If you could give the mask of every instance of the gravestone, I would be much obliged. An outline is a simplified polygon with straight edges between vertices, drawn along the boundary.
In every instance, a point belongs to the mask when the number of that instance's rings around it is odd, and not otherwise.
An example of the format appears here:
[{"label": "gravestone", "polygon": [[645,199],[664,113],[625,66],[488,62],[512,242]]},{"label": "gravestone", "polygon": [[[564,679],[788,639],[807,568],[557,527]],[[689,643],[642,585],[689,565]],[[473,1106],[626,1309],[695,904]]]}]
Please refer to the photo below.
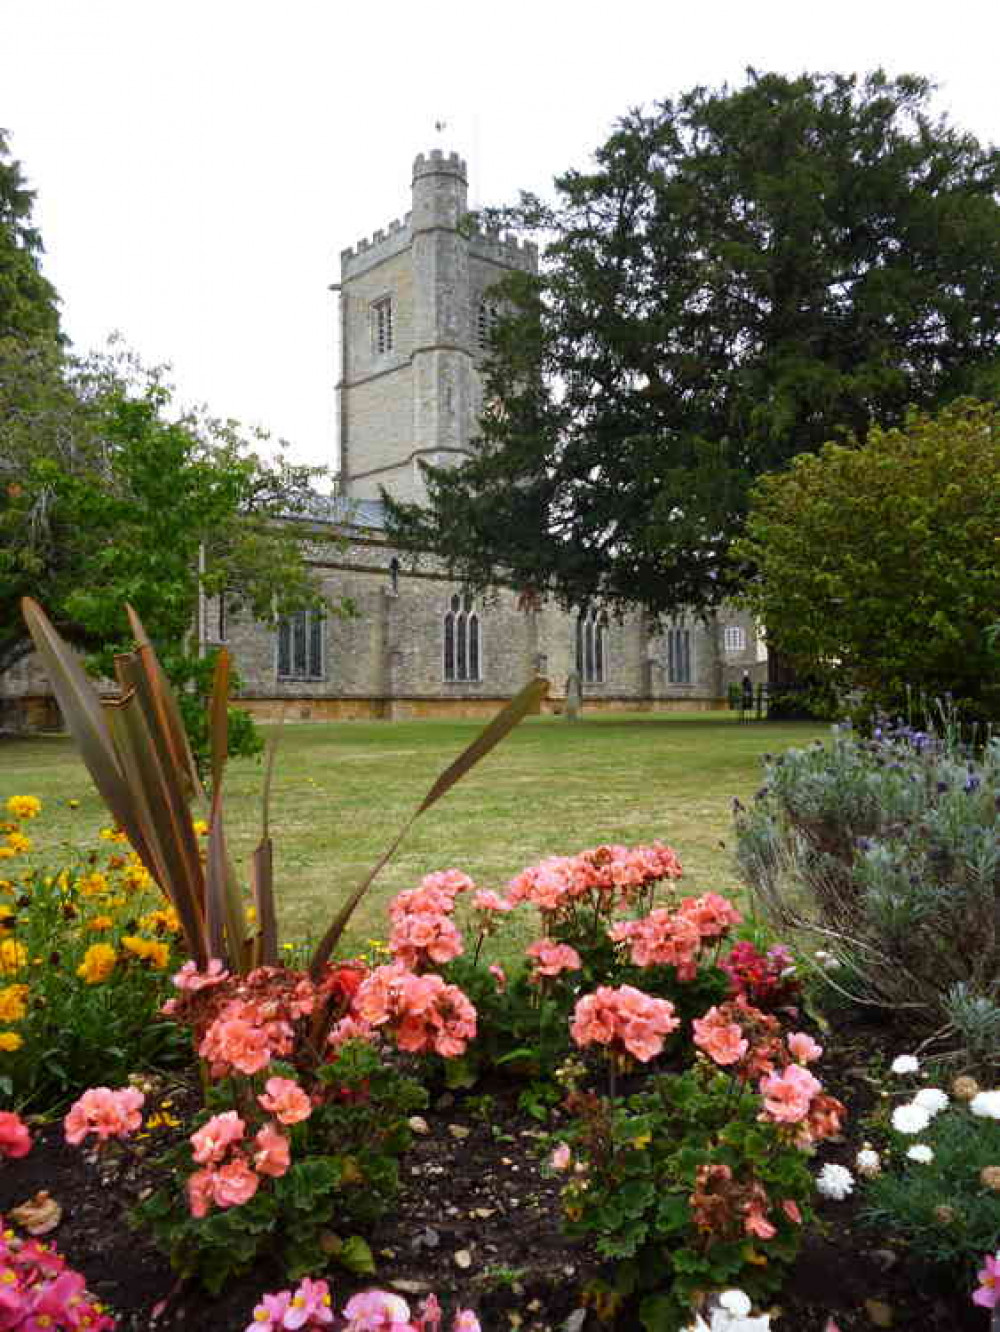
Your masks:
[{"label": "gravestone", "polygon": [[567,721],[576,721],[580,719],[582,707],[582,696],[579,673],[574,670],[570,672],[566,680],[565,693],[565,703],[564,716]]}]

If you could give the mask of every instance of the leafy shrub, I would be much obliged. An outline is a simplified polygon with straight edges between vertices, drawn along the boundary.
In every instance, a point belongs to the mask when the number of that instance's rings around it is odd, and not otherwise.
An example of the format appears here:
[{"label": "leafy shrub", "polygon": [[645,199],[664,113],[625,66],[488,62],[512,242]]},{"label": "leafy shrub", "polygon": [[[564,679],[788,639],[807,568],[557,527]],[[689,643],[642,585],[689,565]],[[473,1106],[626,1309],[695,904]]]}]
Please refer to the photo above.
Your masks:
[{"label": "leafy shrub", "polygon": [[997,1062],[999,1048],[993,1038],[1000,1013],[1000,741],[993,740],[978,758],[963,752],[955,742],[902,726],[879,728],[867,741],[840,727],[829,744],[791,751],[767,763],[765,784],[749,809],[737,808],[738,859],[744,875],[773,927],[812,934],[835,969],[823,972],[838,987],[860,1001],[901,1011],[926,1034],[945,1025],[954,1044],[982,1063]]},{"label": "leafy shrub", "polygon": [[59,869],[48,869],[35,853],[27,811],[41,812],[40,803],[27,796],[8,800],[6,821],[0,821],[0,852],[11,852],[0,860],[0,1099],[48,1111],[57,1108],[93,1082],[124,1081],[131,1070],[188,1061],[182,1032],[159,1014],[177,958],[175,942],[179,924],[174,912],[166,907],[145,869],[111,829],[104,830],[101,847],[77,853]]}]

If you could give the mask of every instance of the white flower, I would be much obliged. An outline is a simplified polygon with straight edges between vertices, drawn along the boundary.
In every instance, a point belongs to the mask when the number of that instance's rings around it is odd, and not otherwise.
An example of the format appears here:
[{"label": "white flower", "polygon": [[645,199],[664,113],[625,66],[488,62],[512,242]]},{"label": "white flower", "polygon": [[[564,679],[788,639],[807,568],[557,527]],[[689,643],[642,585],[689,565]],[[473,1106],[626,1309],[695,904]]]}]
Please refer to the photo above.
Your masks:
[{"label": "white flower", "polygon": [[718,1302],[721,1308],[730,1314],[740,1318],[745,1318],[750,1315],[752,1306],[750,1298],[743,1291],[734,1288],[723,1292],[718,1297]]},{"label": "white flower", "polygon": [[908,1149],[906,1154],[909,1159],[922,1164],[929,1164],[934,1158],[934,1152],[930,1147],[924,1144],[917,1144]]},{"label": "white flower", "polygon": [[854,1183],[854,1177],[848,1168],[837,1164],[829,1163],[824,1166],[816,1180],[817,1189],[824,1197],[834,1200],[840,1201],[853,1191]]},{"label": "white flower", "polygon": [[894,1059],[890,1067],[892,1073],[900,1075],[908,1073],[916,1073],[919,1069],[919,1062],[915,1056],[911,1055],[900,1055]]},{"label": "white flower", "polygon": [[931,1116],[928,1110],[922,1106],[912,1103],[908,1103],[897,1107],[892,1114],[892,1125],[899,1132],[910,1135],[920,1133],[929,1125]]},{"label": "white flower", "polygon": [[980,1092],[969,1102],[969,1108],[975,1116],[1000,1120],[1000,1089]]},{"label": "white flower", "polygon": [[912,1103],[925,1109],[932,1117],[947,1107],[950,1102],[950,1098],[943,1090],[936,1088],[925,1088],[918,1091],[914,1097]]},{"label": "white flower", "polygon": [[881,1166],[879,1154],[874,1150],[866,1147],[858,1152],[856,1158],[856,1168],[861,1175],[867,1178],[872,1178],[880,1174]]}]

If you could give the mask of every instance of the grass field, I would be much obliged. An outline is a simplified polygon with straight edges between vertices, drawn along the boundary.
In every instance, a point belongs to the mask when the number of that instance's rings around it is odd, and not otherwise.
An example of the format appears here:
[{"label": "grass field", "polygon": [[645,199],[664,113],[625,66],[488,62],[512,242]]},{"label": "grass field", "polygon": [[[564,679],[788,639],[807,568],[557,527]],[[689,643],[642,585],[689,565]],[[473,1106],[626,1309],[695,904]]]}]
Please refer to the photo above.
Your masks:
[{"label": "grass field", "polygon": [[[727,714],[592,716],[572,725],[555,718],[529,719],[420,821],[355,918],[351,942],[385,936],[384,905],[388,898],[432,870],[456,866],[470,873],[480,886],[499,887],[520,868],[550,854],[569,853],[602,842],[640,843],[657,837],[674,845],[682,859],[689,891],[731,889],[731,800],[748,798],[760,783],[760,756],[825,735],[825,726],[806,723],[758,723],[742,726]],[[475,737],[482,723],[457,721],[285,725],[281,737],[272,802],[279,907],[284,937],[320,934],[338,902],[380,855],[439,772]],[[86,846],[108,818],[68,739],[49,737],[0,741],[0,804],[11,794],[36,794],[46,805],[31,834],[52,865],[64,859],[62,841]],[[227,780],[226,814],[232,847],[241,869],[259,834],[261,766],[253,761],[233,762]],[[69,798],[81,800],[77,811],[67,808]]]}]

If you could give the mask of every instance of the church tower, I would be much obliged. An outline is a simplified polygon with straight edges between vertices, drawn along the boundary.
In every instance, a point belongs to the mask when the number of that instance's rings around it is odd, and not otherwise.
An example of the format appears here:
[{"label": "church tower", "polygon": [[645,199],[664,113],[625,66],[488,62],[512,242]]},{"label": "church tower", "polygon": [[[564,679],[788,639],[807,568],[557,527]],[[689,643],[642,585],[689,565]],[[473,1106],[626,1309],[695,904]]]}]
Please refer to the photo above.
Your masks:
[{"label": "church tower", "polygon": [[467,234],[460,224],[468,211],[466,163],[456,154],[435,150],[413,161],[411,212],[341,255],[339,418],[341,492],[351,500],[376,500],[382,487],[396,499],[421,502],[426,496],[420,460],[439,466],[460,462],[473,444],[482,407],[481,368],[497,306],[490,289],[511,269],[537,270],[536,246],[490,234]]}]

